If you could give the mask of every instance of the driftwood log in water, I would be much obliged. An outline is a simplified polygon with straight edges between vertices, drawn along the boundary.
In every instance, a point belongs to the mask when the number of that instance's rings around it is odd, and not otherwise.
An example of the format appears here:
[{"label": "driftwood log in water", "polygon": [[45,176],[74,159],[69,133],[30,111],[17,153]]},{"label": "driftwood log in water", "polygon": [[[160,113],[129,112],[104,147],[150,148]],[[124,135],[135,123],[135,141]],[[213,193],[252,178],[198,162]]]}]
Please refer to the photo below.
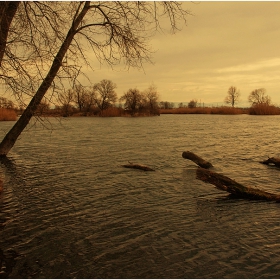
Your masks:
[{"label": "driftwood log in water", "polygon": [[148,171],[155,171],[155,170],[149,167],[143,165],[128,163],[130,164],[122,165],[122,166],[126,168],[141,169],[139,170]]},{"label": "driftwood log in water", "polygon": [[210,162],[206,161],[200,157],[193,153],[189,151],[185,151],[182,153],[182,157],[186,159],[188,159],[192,161],[201,167],[207,169],[213,167],[213,166]]},{"label": "driftwood log in water", "polygon": [[197,177],[197,179],[199,179],[207,183],[213,184],[214,185],[219,189],[226,191],[239,197],[242,198],[250,199],[255,200],[264,200],[280,202],[280,195],[273,194],[265,191],[254,188],[244,186],[244,185],[240,184],[233,180],[225,176],[203,168],[198,168],[196,173]]},{"label": "driftwood log in water", "polygon": [[260,163],[268,165],[273,164],[277,167],[280,168],[280,158],[271,157],[273,158],[268,158],[268,159],[261,162]]}]

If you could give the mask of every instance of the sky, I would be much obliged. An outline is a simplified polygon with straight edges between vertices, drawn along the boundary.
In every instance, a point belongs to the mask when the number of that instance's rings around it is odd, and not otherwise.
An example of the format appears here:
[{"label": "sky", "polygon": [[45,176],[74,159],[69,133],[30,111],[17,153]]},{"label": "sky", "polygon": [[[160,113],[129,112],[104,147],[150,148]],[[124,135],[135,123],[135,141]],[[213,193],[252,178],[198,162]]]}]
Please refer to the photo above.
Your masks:
[{"label": "sky", "polygon": [[129,72],[118,68],[112,70],[104,65],[95,67],[94,72],[90,75],[94,81],[98,82],[103,79],[112,80],[117,86],[116,91],[119,97],[131,88],[137,88],[141,91],[146,89],[152,84],[156,86],[160,97],[160,101],[179,102],[187,103],[191,100],[196,99],[198,103],[216,106],[222,105],[230,86],[235,86],[240,92],[240,100],[236,107],[249,106],[248,97],[251,91],[260,88],[266,88],[266,94],[270,96],[273,104],[280,106],[280,2],[232,2],[228,1],[216,2],[204,1],[200,2],[184,2],[184,6],[193,14],[188,17],[186,26],[175,34],[165,33],[159,33],[151,39],[150,44],[155,52],[152,57],[153,64],[145,63],[142,70],[130,68]]}]

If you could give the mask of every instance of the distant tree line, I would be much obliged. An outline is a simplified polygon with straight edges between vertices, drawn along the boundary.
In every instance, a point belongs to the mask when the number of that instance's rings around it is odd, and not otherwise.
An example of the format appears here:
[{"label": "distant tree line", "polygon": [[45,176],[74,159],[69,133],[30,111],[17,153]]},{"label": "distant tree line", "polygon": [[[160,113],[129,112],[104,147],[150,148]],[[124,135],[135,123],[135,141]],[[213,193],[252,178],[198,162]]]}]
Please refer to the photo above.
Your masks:
[{"label": "distant tree line", "polygon": [[[155,86],[151,85],[148,89],[141,91],[136,88],[131,88],[119,98],[118,97],[116,91],[117,85],[110,80],[103,79],[98,83],[94,84],[91,88],[82,86],[81,84],[77,85],[70,89],[65,90],[59,93],[56,102],[51,104],[46,97],[43,99],[37,109],[35,115],[53,115],[66,117],[74,115],[87,116],[91,115],[104,116],[115,116],[128,115],[132,116],[149,115],[159,115],[160,104],[159,101],[159,95]],[[4,97],[0,97],[0,108],[8,108],[16,110],[20,115],[24,108],[17,108],[12,101],[8,100]]]},{"label": "distant tree line", "polygon": [[150,86],[147,90],[141,91],[136,88],[131,88],[119,98],[118,97],[116,91],[117,85],[110,80],[103,79],[103,80],[95,84],[91,89],[87,89],[81,85],[78,85],[73,88],[68,90],[60,95],[59,104],[55,106],[56,111],[61,111],[62,115],[66,117],[78,113],[85,116],[89,115],[108,116],[114,111],[116,115],[129,115],[133,116],[144,115],[159,115],[159,95],[155,86]]},{"label": "distant tree line", "polygon": [[[262,115],[276,114],[280,114],[280,108],[272,104],[270,96],[266,95],[266,89],[264,88],[254,89],[249,95],[248,98],[248,102],[249,102],[251,106],[249,109],[249,114]],[[225,99],[225,103],[229,104],[233,107],[236,107],[235,106],[239,100],[240,96],[240,92],[236,87],[232,86],[228,89],[227,95]]]},{"label": "distant tree line", "polygon": [[16,107],[14,103],[10,100],[8,100],[8,99],[4,97],[0,97],[0,108],[11,109],[16,109]]},{"label": "distant tree line", "polygon": [[[67,117],[75,115],[86,116],[94,115],[99,116],[119,116],[128,115],[133,116],[150,115],[158,115],[165,110],[171,110],[175,109],[175,103],[166,101],[159,101],[159,95],[155,86],[151,85],[148,89],[141,91],[136,88],[128,89],[119,99],[116,92],[117,85],[110,80],[103,79],[98,83],[94,84],[91,88],[85,87],[80,84],[76,85],[72,88],[59,93],[56,104],[50,104],[46,98],[42,100],[36,111],[35,115],[51,115]],[[280,114],[280,108],[271,104],[271,98],[267,95],[264,88],[254,89],[249,95],[248,100],[251,106],[246,112],[250,114]],[[228,90],[224,102],[230,105],[234,109],[240,98],[240,92],[235,86],[231,86]],[[17,111],[19,115],[24,109],[21,105],[20,109],[11,101],[4,97],[0,97],[0,108],[3,108]],[[182,102],[178,103],[178,109],[190,109],[201,108],[201,103],[199,107],[197,99],[191,99],[186,105]],[[242,112],[235,110],[223,110],[220,112],[237,113]],[[186,113],[193,113],[202,111],[191,111],[185,110]]]},{"label": "distant tree line", "polygon": [[[221,111],[224,113],[231,113],[229,112],[235,113],[246,112],[250,114],[260,114],[264,115],[273,114],[280,114],[280,108],[272,104],[270,96],[266,95],[266,89],[262,88],[253,90],[248,97],[248,101],[250,104],[250,108],[247,110],[228,110],[225,108]],[[231,86],[228,90],[224,102],[229,105],[234,109],[236,105],[240,100],[240,91],[235,86]],[[186,104],[182,103],[182,102],[178,104],[178,109],[194,109],[202,105],[198,106],[198,102],[196,99],[192,99]],[[194,111],[184,110],[189,113],[196,112],[209,112],[209,110],[192,110]],[[172,109],[174,106],[165,106],[164,109]],[[169,102],[164,102],[167,104]]]}]

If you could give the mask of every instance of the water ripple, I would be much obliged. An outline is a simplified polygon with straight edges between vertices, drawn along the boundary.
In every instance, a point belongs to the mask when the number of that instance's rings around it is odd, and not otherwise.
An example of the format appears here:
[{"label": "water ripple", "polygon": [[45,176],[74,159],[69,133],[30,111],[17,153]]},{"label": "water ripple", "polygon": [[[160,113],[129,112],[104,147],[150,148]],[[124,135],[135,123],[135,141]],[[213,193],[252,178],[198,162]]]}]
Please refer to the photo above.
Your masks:
[{"label": "water ripple", "polygon": [[[15,261],[9,278],[279,278],[280,240],[279,204],[267,202],[233,199],[223,192],[196,179],[196,165],[180,157],[183,151],[190,150],[200,155],[214,164],[216,170],[242,183],[280,193],[278,170],[258,163],[269,156],[279,156],[279,116],[272,117],[197,115],[165,115],[155,118],[73,118],[60,122],[52,121],[52,131],[38,125],[25,131],[12,151],[8,161],[0,163],[0,172],[4,180],[4,190],[0,197],[0,226],[1,236],[0,247],[6,260]],[[128,162],[144,164],[154,168],[157,172],[144,172],[139,170],[125,169],[121,165]],[[7,130],[13,123],[1,123],[0,134]],[[2,266],[0,275],[4,275],[6,268]]]}]

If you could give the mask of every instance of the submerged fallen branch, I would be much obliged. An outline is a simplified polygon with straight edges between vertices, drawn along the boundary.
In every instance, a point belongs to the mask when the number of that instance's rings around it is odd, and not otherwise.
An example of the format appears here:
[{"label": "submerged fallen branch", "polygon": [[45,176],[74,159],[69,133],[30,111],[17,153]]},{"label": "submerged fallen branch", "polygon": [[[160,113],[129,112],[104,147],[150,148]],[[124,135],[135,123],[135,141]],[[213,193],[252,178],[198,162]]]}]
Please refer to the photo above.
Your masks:
[{"label": "submerged fallen branch", "polygon": [[260,163],[268,165],[273,164],[277,167],[280,168],[280,158],[271,157],[273,158],[268,158],[267,160],[260,162]]},{"label": "submerged fallen branch", "polygon": [[143,165],[128,163],[130,164],[122,165],[122,166],[126,168],[141,169],[139,170],[148,171],[155,171],[155,170],[149,167]]},{"label": "submerged fallen branch", "polygon": [[271,193],[254,188],[247,187],[221,174],[216,173],[203,168],[198,168],[196,172],[197,178],[207,183],[213,184],[214,185],[219,189],[226,191],[239,197],[244,198],[256,200],[264,200],[280,202],[280,195],[273,194]]},{"label": "submerged fallen branch", "polygon": [[182,157],[186,159],[188,159],[192,161],[201,167],[204,168],[208,169],[209,168],[213,167],[213,166],[210,162],[206,161],[200,157],[193,153],[189,151],[185,151],[182,153]]}]

